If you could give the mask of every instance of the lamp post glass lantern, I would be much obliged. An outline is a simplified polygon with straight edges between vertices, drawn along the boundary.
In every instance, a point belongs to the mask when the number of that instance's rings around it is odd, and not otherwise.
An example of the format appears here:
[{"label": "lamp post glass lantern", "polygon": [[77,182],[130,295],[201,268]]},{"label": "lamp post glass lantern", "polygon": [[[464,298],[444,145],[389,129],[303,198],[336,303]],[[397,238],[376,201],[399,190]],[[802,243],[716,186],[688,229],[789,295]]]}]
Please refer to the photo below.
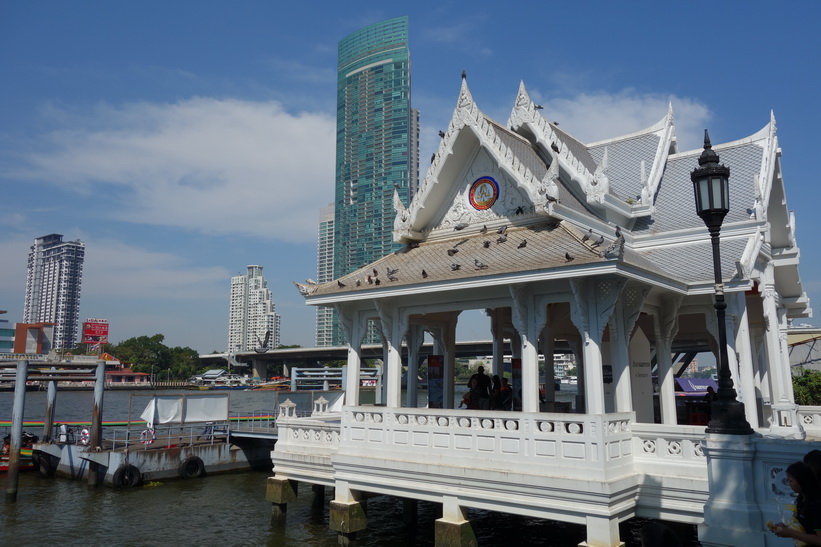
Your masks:
[{"label": "lamp post glass lantern", "polygon": [[752,434],[753,431],[746,419],[743,403],[737,400],[733,382],[729,368],[725,316],[726,308],[719,245],[721,224],[729,210],[729,181],[730,169],[719,162],[719,156],[713,151],[707,130],[705,130],[704,149],[698,161],[700,166],[691,173],[697,213],[702,219],[707,227],[711,237],[715,286],[715,308],[718,322],[719,342],[718,398],[712,403],[710,421],[706,430],[708,433],[727,434]]}]

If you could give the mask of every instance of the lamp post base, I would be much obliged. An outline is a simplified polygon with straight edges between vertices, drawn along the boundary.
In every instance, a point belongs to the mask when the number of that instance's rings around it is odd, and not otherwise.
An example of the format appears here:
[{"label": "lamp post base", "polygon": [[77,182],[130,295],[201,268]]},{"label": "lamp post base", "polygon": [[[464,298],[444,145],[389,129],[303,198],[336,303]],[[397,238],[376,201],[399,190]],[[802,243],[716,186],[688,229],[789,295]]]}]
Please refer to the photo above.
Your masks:
[{"label": "lamp post base", "polygon": [[736,399],[726,400],[719,399],[713,402],[711,408],[711,418],[706,429],[706,433],[719,434],[748,435],[755,433],[746,419],[744,405]]}]

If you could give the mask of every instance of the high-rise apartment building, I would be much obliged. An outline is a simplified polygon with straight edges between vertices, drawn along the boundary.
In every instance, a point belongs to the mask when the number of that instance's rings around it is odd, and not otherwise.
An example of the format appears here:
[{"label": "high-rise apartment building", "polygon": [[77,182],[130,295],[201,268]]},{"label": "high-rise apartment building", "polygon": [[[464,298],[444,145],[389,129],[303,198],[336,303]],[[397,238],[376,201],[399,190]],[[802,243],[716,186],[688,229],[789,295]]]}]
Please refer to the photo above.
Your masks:
[{"label": "high-rise apartment building", "polygon": [[418,168],[412,164],[416,147],[410,92],[410,65],[407,17],[400,17],[368,26],[347,36],[339,44],[337,92],[337,128],[334,275],[339,277],[396,249],[391,237],[395,214],[393,206],[394,189],[398,188],[401,199],[407,204],[416,184]]},{"label": "high-rise apartment building", "polygon": [[229,314],[228,351],[233,352],[248,351],[262,346],[269,332],[268,348],[275,348],[280,346],[280,317],[276,312],[271,292],[267,287],[267,282],[262,274],[263,267],[258,265],[248,265],[246,274],[231,277],[231,286]]},{"label": "high-rise apartment building", "polygon": [[[418,183],[419,173],[418,150],[419,112],[411,108],[411,81],[407,17],[399,17],[368,26],[345,37],[339,44],[337,91],[337,133],[333,271],[334,277],[342,276],[397,249],[392,237],[394,218],[393,195],[396,188],[403,203],[408,204]],[[333,345],[344,343],[334,320]]]},{"label": "high-rise apartment building", "polygon": [[53,347],[57,349],[71,348],[76,344],[79,327],[79,313],[85,244],[79,241],[63,242],[63,236],[57,233],[37,238],[29,251],[23,323],[54,323]]},{"label": "high-rise apartment building", "polygon": [[[334,226],[334,204],[330,204],[320,210],[320,220],[318,232],[317,269],[317,283],[323,283],[333,280]],[[332,308],[317,306],[316,311],[316,335],[315,342],[317,347],[325,347],[333,345],[334,341],[333,335],[335,327],[334,312]]]}]

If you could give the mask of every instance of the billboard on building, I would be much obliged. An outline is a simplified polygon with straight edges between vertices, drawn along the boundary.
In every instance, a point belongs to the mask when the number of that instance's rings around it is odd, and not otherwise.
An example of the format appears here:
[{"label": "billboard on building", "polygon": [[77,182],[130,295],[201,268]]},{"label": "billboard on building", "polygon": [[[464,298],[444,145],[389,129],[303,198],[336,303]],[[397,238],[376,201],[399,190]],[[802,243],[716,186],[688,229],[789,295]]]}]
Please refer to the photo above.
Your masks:
[{"label": "billboard on building", "polygon": [[109,324],[107,319],[102,319],[88,318],[83,322],[82,339],[82,343],[89,344],[101,344],[108,343]]}]

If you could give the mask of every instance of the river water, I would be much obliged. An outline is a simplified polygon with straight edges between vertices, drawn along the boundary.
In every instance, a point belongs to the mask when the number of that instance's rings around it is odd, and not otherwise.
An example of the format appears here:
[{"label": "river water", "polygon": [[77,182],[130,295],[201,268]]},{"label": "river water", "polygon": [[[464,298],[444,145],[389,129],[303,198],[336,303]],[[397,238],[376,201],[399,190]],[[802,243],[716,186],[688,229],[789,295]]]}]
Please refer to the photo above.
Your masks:
[{"label": "river water", "polygon": [[[133,489],[116,490],[105,486],[90,487],[83,481],[41,478],[36,472],[21,472],[16,503],[0,502],[0,545],[112,545],[145,546],[162,544],[240,546],[333,546],[338,544],[337,535],[328,529],[328,507],[333,495],[331,488],[326,490],[324,502],[317,508],[310,485],[301,483],[297,502],[288,505],[285,525],[271,524],[271,504],[265,500],[265,483],[271,472],[250,471],[190,480],[170,480]],[[469,512],[480,546],[574,546],[585,539],[584,526],[477,510]],[[437,504],[419,502],[417,522],[413,525],[404,525],[402,500],[384,496],[367,500],[368,529],[357,534],[357,546],[434,546],[434,521],[439,517]],[[60,391],[57,398],[55,421],[89,420],[91,414],[93,391]],[[138,415],[147,402],[145,397],[131,397],[132,392],[108,390],[105,394],[103,420],[110,421],[127,419],[130,398],[133,416]],[[231,391],[230,410],[247,413],[263,410],[273,411],[271,391]],[[45,410],[45,392],[26,393],[26,420],[42,420]],[[637,547],[642,520],[634,519],[622,525],[622,539],[630,547]],[[0,419],[11,419],[13,393],[0,392]],[[8,486],[6,473],[0,473],[0,488],[4,494]],[[688,536],[688,545],[695,545],[692,529],[682,531],[681,536]],[[558,400],[571,400],[576,392],[562,392]],[[42,433],[35,428],[25,428],[38,436]]]}]

